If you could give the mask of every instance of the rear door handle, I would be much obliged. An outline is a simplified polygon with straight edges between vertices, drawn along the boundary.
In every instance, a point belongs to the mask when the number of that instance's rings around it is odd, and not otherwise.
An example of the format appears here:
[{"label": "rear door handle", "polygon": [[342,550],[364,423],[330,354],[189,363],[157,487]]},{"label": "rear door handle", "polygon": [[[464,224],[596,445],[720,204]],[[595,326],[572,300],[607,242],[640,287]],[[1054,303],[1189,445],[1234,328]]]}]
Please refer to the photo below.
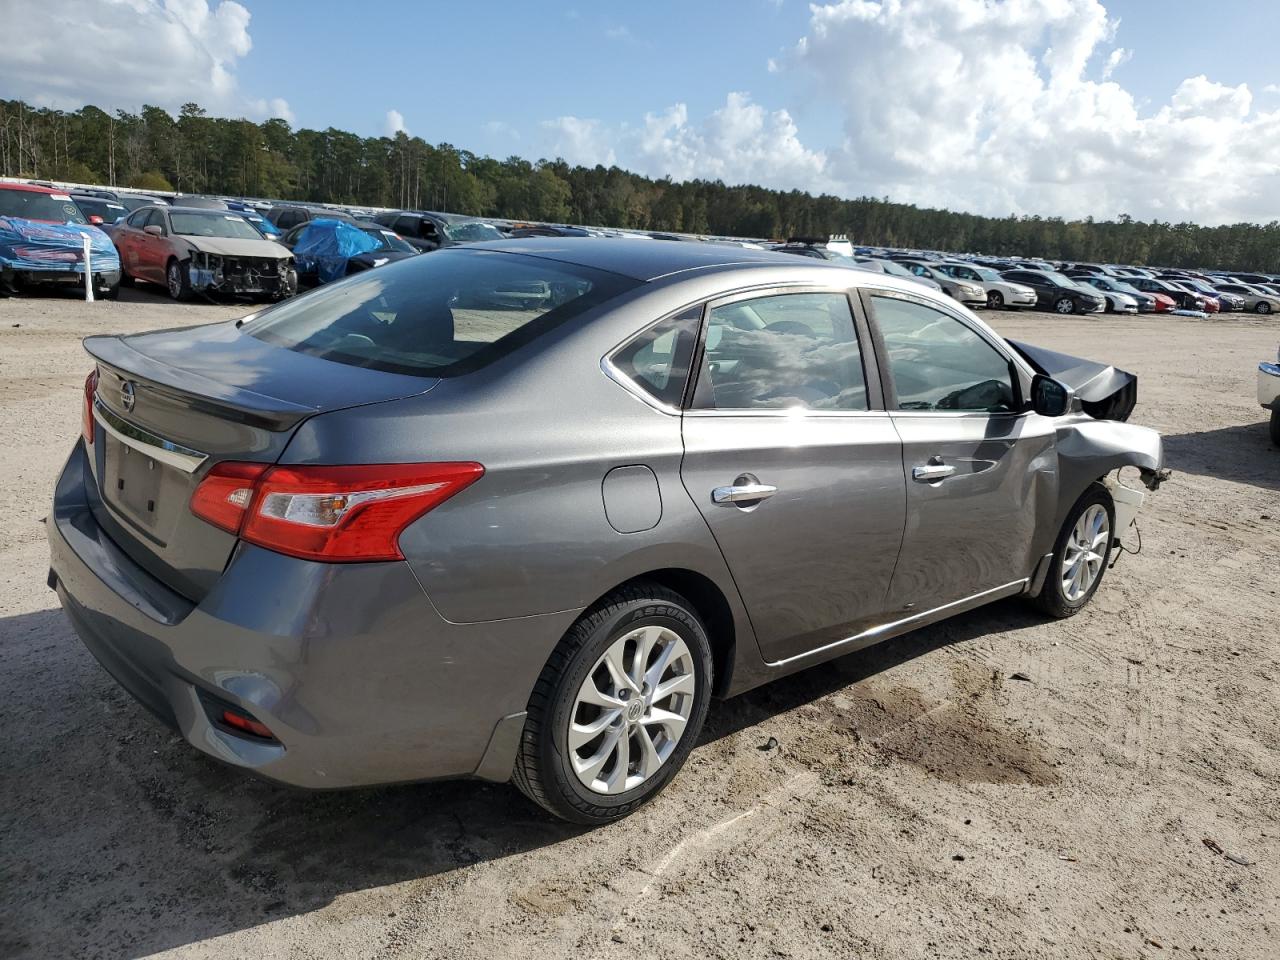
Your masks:
[{"label": "rear door handle", "polygon": [[928,464],[915,466],[912,471],[912,479],[919,482],[937,482],[955,474],[957,468],[953,465],[943,463],[939,457],[933,457]]},{"label": "rear door handle", "polygon": [[754,482],[748,482],[725,486],[717,487],[712,490],[711,498],[714,503],[724,505],[733,505],[744,502],[759,502],[772,496],[778,491],[776,486]]}]

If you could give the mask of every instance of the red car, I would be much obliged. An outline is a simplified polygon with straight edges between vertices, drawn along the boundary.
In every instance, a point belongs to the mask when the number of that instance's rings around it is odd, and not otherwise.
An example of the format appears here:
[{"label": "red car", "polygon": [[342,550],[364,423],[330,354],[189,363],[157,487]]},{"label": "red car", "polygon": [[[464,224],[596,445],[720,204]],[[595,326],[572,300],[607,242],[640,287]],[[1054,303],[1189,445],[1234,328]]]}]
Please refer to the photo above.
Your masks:
[{"label": "red car", "polygon": [[106,234],[87,223],[82,213],[69,195],[47,187],[24,184],[0,183],[0,290],[13,293],[32,286],[53,285],[82,286],[84,282],[84,245],[87,237],[90,248],[90,267],[93,272],[94,285],[100,296],[113,299],[119,289],[120,259]]},{"label": "red car", "polygon": [[1165,294],[1157,292],[1147,292],[1147,295],[1152,297],[1155,302],[1155,312],[1170,312],[1174,310],[1177,305],[1171,297]]}]

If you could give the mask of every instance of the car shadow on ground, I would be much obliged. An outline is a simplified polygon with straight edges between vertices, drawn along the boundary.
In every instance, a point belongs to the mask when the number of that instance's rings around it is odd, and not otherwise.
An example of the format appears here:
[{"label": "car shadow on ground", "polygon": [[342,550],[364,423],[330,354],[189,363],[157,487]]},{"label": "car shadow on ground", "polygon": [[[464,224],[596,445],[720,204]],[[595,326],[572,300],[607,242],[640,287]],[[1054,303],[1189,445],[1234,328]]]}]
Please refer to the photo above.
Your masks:
[{"label": "car shadow on ground", "polygon": [[[103,672],[76,640],[60,611],[55,609],[0,620],[0,645],[9,652],[0,711],[10,744],[0,753],[0,777],[8,794],[0,813],[6,869],[0,882],[0,953],[4,957],[113,955],[135,958],[324,908],[346,893],[413,881],[423,889],[459,869],[569,840],[585,831],[545,815],[510,786],[471,782],[434,783],[330,793],[301,792],[251,779],[206,757],[155,721]],[[1043,622],[1026,605],[1007,600],[786,678],[713,706],[699,745],[711,743],[954,642]]]},{"label": "car shadow on ground", "polygon": [[1256,422],[1200,432],[1168,435],[1163,438],[1166,465],[1176,472],[1206,476],[1275,491],[1280,490],[1280,449],[1270,442],[1268,412],[1259,408],[1259,418]]}]

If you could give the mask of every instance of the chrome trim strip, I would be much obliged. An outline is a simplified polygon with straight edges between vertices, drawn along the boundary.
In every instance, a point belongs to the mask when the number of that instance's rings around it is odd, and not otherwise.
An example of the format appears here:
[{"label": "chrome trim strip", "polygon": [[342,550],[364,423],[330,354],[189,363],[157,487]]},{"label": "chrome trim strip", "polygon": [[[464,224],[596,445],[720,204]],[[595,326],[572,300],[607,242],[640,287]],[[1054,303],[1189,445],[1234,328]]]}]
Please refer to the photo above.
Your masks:
[{"label": "chrome trim strip", "polygon": [[208,459],[208,455],[165,439],[123,419],[107,408],[95,394],[93,410],[95,418],[104,430],[120,442],[152,459],[188,473],[193,473]]},{"label": "chrome trim strip", "polygon": [[1014,589],[1024,587],[1028,582],[1028,578],[1023,578],[913,615],[902,619],[881,625],[832,643],[777,661],[767,661],[768,666],[773,667],[786,665],[796,661],[822,654],[848,644],[869,639],[894,631],[898,628],[959,606],[990,596]]},{"label": "chrome trim strip", "polygon": [[632,379],[617,368],[612,362],[610,353],[601,359],[600,367],[605,376],[616,383],[629,393],[650,407],[658,411],[671,416],[679,417],[682,411],[678,408],[662,402],[658,400],[637,384]]}]

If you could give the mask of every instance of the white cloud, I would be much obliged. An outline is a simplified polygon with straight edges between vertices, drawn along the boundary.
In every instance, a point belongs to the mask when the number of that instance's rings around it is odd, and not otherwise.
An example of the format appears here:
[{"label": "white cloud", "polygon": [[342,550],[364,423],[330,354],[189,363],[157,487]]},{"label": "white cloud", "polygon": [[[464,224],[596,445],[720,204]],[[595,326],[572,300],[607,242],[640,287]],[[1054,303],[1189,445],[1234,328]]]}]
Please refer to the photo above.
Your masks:
[{"label": "white cloud", "polygon": [[552,136],[553,153],[573,164],[592,166],[599,164],[612,167],[617,161],[616,153],[610,143],[611,137],[598,120],[577,118],[572,116],[564,116],[542,123],[542,127]]},{"label": "white cloud", "polygon": [[[72,110],[88,102],[107,109],[121,108],[136,111],[144,102],[172,109],[193,100],[215,114],[247,114],[255,118],[282,117],[293,123],[293,115],[285,99],[247,97],[238,89],[236,63],[252,50],[249,10],[234,0],[149,0],[5,0],[4,22],[26,24],[21,41],[0,43],[0,89],[39,105]],[[74,51],[67,46],[68,38],[74,38]]]},{"label": "white cloud", "polygon": [[853,195],[889,196],[896,200],[996,215],[1022,213],[1109,218],[1120,214],[1207,223],[1280,219],[1280,111],[1259,108],[1248,85],[1226,86],[1202,75],[1186,78],[1164,101],[1147,106],[1111,77],[1132,55],[1102,0],[834,0],[811,5],[807,33],[766,67],[803,88],[804,98],[843,118],[843,139],[820,148],[804,139],[787,109],[767,109],[743,93],[729,93],[723,106],[699,119],[680,103],[635,122],[611,124],[568,116],[544,124],[556,152],[573,162],[611,162],[655,176],[700,177]]},{"label": "white cloud", "polygon": [[647,113],[641,125],[624,124],[606,127],[598,121],[565,116],[542,125],[554,134],[552,152],[571,162],[589,165],[619,163],[630,169],[658,177],[720,179],[732,184],[753,182],[786,187],[820,189],[826,181],[826,158],[800,144],[794,122],[786,110],[769,111],[752,101],[747,93],[729,92],[724,105],[696,124],[690,120],[686,104],[675,104],[659,114]]},{"label": "white cloud", "polygon": [[385,121],[385,132],[388,137],[393,137],[398,133],[403,132],[408,134],[409,132],[405,125],[404,117],[398,110],[390,109],[386,112]]},{"label": "white cloud", "polygon": [[1120,31],[1100,0],[1023,0],[1000,4],[971,0],[845,0],[812,7],[809,32],[787,59],[833,92],[844,115],[845,142],[830,154],[831,173],[852,191],[993,214],[1020,212],[1111,217],[1120,213],[1214,222],[1237,219],[1269,219],[1280,214],[1280,158],[1269,145],[1280,135],[1280,113],[1254,112],[1248,86],[1226,87],[1202,76],[1186,79],[1164,104],[1143,115],[1133,95],[1108,77],[1129,56],[1125,49],[1108,50]]},{"label": "white cloud", "polygon": [[605,37],[612,39],[628,39],[631,35],[629,28],[624,25],[608,27],[605,31]]}]

